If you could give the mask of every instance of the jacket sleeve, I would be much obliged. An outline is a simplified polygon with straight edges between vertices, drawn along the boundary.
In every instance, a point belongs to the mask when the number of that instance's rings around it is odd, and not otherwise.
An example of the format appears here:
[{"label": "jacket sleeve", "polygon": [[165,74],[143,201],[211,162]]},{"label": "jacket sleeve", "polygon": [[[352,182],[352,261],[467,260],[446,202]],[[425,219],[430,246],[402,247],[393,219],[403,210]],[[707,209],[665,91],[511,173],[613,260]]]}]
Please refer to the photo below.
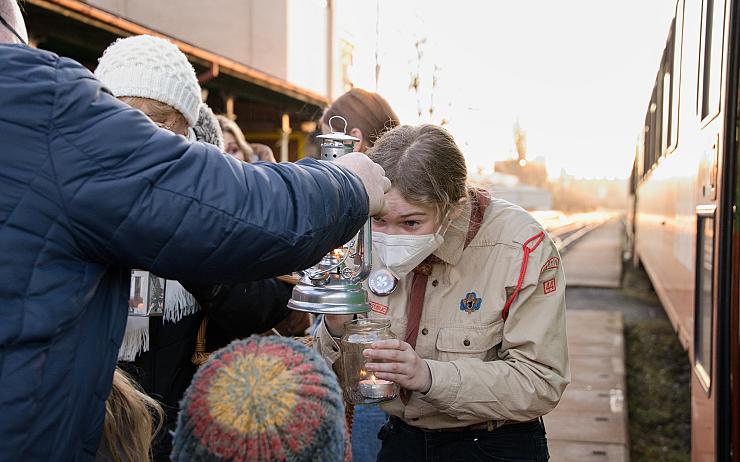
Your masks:
[{"label": "jacket sleeve", "polygon": [[[554,409],[570,379],[565,320],[565,278],[558,253],[550,238],[545,236],[539,246],[530,254],[520,291],[514,298],[503,327],[503,336],[496,360],[487,361],[471,358],[446,362],[427,360],[432,376],[432,387],[422,398],[443,412],[462,421],[478,422],[482,419],[524,421],[539,417]],[[512,282],[518,278],[523,258],[519,257],[516,269]]]},{"label": "jacket sleeve", "polygon": [[325,317],[323,315],[314,336],[314,347],[322,356],[325,360],[337,370],[337,366],[341,365],[341,360],[340,339],[332,336],[326,325]]},{"label": "jacket sleeve", "polygon": [[264,278],[308,267],[332,248],[351,239],[368,217],[368,199],[361,181],[352,173],[326,162],[306,160],[293,164],[246,164],[224,155],[216,148],[198,142],[190,144],[185,138],[155,127],[146,116],[113,98],[89,72],[73,61],[60,59],[58,63],[55,99],[51,117],[50,150],[63,207],[81,257],[106,264],[143,268],[170,279],[210,282],[244,281]]},{"label": "jacket sleeve", "polygon": [[193,294],[197,301],[209,316],[209,323],[218,326],[219,330],[227,334],[232,338],[242,338],[257,333],[265,332],[287,317],[291,311],[286,307],[292,293],[292,286],[275,278],[232,284],[221,284],[214,286],[205,287],[198,285],[184,284],[188,291]]}]

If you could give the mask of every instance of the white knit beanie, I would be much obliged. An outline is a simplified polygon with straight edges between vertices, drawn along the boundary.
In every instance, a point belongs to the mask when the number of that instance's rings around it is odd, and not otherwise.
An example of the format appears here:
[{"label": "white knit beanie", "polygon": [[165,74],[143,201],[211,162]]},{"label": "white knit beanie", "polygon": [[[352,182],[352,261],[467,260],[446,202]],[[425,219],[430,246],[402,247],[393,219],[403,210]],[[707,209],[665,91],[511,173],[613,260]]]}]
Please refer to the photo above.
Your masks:
[{"label": "white knit beanie", "polygon": [[95,76],[117,97],[127,96],[149,98],[172,106],[181,113],[192,128],[198,120],[201,92],[194,69],[185,56],[175,45],[163,39],[146,35],[139,35],[118,40],[106,49],[95,71]]}]

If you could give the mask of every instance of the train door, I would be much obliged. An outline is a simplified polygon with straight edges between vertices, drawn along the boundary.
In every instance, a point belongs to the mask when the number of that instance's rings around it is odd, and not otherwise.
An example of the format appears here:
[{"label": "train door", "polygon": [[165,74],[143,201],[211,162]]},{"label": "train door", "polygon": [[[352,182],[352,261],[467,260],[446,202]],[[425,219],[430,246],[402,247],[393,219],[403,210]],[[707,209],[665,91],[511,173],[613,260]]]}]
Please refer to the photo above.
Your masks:
[{"label": "train door", "polygon": [[[719,303],[717,338],[718,389],[716,426],[717,430],[717,460],[728,460],[740,462],[740,382],[740,308],[740,211],[738,207],[740,180],[739,138],[735,137],[734,146],[728,153],[728,179],[727,183],[729,194],[726,202],[730,212],[727,227],[728,242],[719,249],[726,257],[726,263],[721,265],[720,271],[727,274],[727,296]],[[736,111],[735,119],[736,133],[740,133],[740,127]]]},{"label": "train door", "polygon": [[691,359],[693,371],[692,384],[692,461],[705,461],[726,460],[719,458],[718,398],[723,390],[721,379],[722,373],[718,368],[718,314],[726,284],[726,274],[721,271],[723,257],[720,248],[725,237],[727,220],[720,199],[725,192],[719,182],[723,164],[724,129],[725,125],[723,106],[727,101],[723,96],[723,84],[727,81],[723,77],[724,59],[726,9],[730,0],[702,0],[701,27],[697,83],[696,113],[699,123],[702,160],[698,177],[698,195],[695,213],[696,227],[694,299],[693,352]]},{"label": "train door", "polygon": [[728,148],[724,154],[721,203],[720,207],[724,210],[725,230],[726,239],[722,240],[720,247],[720,272],[725,275],[726,295],[719,299],[717,341],[718,365],[717,432],[717,460],[728,460],[740,462],[740,260],[740,191],[740,77],[740,2],[733,1],[730,10],[729,30],[728,75],[726,88],[727,100],[726,126],[733,129],[726,132],[725,141]]},{"label": "train door", "polygon": [[720,190],[718,224],[720,237],[718,246],[717,277],[718,286],[716,333],[716,360],[717,372],[715,376],[716,414],[715,422],[716,432],[716,460],[728,460],[740,462],[740,389],[738,382],[740,375],[740,213],[738,207],[740,180],[740,108],[740,23],[740,2],[732,1],[728,10],[729,17],[726,38],[728,42],[727,53],[727,79],[724,87],[725,101],[725,131],[722,140],[726,148],[720,158]]}]

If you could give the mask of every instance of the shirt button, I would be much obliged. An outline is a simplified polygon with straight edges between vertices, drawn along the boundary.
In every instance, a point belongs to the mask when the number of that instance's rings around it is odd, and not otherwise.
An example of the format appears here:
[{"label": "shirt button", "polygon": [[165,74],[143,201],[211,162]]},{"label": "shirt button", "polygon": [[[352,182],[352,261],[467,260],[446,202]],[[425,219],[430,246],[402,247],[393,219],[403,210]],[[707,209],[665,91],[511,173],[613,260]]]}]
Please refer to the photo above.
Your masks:
[{"label": "shirt button", "polygon": [[470,341],[469,339],[465,339],[463,342],[464,346],[468,347],[469,345],[470,347]]},{"label": "shirt button", "polygon": [[426,335],[428,334],[428,330],[427,328],[423,328],[421,332],[423,334],[421,335]]},{"label": "shirt button", "polygon": [[437,281],[436,279],[432,281],[432,283],[433,287],[437,287],[439,284],[438,279]]}]

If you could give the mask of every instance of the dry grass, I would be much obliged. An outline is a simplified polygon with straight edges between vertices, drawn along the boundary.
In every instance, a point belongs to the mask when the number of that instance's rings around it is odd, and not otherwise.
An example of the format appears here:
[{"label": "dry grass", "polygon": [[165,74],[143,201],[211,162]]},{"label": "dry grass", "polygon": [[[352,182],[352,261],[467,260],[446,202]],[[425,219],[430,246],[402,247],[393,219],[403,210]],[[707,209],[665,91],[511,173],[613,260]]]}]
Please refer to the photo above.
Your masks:
[{"label": "dry grass", "polygon": [[681,347],[671,326],[667,319],[651,319],[631,322],[625,326],[625,333],[627,361],[627,397],[629,416],[630,454],[632,462],[649,462],[657,461],[676,462],[691,461],[690,369],[686,354]]}]

